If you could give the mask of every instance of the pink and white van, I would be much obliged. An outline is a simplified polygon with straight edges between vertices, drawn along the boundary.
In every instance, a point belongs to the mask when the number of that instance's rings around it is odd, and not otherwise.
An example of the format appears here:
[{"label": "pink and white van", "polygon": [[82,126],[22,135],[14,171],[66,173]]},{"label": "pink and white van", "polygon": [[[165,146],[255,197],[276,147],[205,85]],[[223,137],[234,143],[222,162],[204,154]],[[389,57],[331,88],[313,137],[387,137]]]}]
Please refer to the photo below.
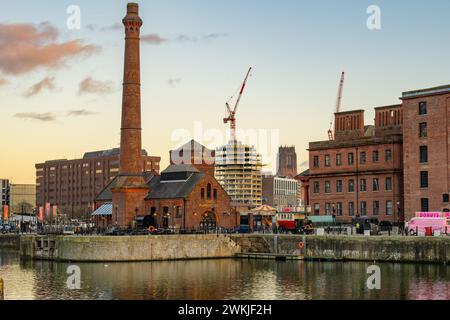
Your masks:
[{"label": "pink and white van", "polygon": [[447,228],[450,233],[450,228],[447,227],[447,219],[444,217],[415,217],[410,220],[406,225],[406,229],[410,235],[426,234],[426,228],[432,228],[432,235],[437,231],[442,234],[446,234]]}]

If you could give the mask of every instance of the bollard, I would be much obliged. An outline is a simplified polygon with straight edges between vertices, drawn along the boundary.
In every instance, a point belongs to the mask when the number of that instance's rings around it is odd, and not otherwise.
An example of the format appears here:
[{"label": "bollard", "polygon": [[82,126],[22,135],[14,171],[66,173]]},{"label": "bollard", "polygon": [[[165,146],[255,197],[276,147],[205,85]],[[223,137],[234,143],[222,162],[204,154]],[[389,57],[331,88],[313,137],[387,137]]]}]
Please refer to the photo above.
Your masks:
[{"label": "bollard", "polygon": [[4,282],[2,278],[0,278],[0,301],[4,300]]}]

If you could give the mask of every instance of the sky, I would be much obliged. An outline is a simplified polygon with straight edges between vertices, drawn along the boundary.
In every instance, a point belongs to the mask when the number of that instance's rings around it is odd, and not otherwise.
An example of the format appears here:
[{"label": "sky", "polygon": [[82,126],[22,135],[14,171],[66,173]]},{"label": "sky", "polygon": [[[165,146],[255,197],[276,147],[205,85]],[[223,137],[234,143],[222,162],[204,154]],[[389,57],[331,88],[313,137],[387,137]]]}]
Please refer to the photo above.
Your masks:
[{"label": "sky", "polygon": [[[210,148],[227,142],[228,125],[224,124],[225,103],[239,88],[249,67],[254,67],[238,111],[238,127],[249,134],[257,132],[256,148],[262,150],[266,171],[275,171],[276,144],[294,145],[297,150],[300,170],[308,167],[308,142],[326,140],[336,102],[340,73],[347,72],[341,110],[365,109],[366,124],[373,124],[374,107],[399,103],[401,92],[450,83],[450,65],[449,60],[450,0],[423,1],[307,0],[209,0],[140,0],[140,15],[144,22],[141,32],[141,69],[143,146],[150,154],[162,157],[162,169],[168,165],[169,152],[193,137]],[[124,38],[121,20],[125,15],[127,1],[117,0],[76,1],[26,0],[9,1],[0,0],[0,141],[1,145],[0,178],[8,178],[14,183],[35,183],[34,165],[47,160],[81,158],[85,152],[119,147]],[[371,4],[380,7],[380,29],[370,30],[366,22],[373,14],[366,11]],[[69,10],[74,5],[80,9],[80,29],[73,28],[73,11]]]}]

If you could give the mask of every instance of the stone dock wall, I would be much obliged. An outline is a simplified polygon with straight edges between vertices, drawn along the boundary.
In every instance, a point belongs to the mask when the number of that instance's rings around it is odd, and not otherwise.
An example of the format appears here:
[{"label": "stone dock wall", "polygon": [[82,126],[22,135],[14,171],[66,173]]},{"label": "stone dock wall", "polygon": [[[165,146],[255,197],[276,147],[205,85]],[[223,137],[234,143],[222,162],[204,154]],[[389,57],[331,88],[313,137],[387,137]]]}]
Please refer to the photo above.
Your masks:
[{"label": "stone dock wall", "polygon": [[53,237],[45,236],[25,236],[21,238],[20,249],[21,256],[36,259],[63,261],[94,262],[118,262],[175,260],[219,258],[230,258],[240,251],[240,247],[228,237],[223,235],[164,235],[162,236],[151,236],[97,237],[57,236]]},{"label": "stone dock wall", "polygon": [[427,263],[450,263],[450,237],[396,237],[329,236],[274,235],[178,235],[156,236],[109,237],[45,236],[0,236],[0,248],[20,249],[21,257],[61,261],[104,262],[150,261],[193,259],[230,258],[243,253],[253,253],[282,255],[300,255],[299,243],[302,241],[304,245],[301,254],[304,259],[316,260],[347,261],[375,261]]},{"label": "stone dock wall", "polygon": [[400,237],[394,236],[388,237],[338,236],[308,236],[286,235],[234,235],[230,237],[241,247],[242,252],[249,253],[268,253],[284,255],[300,254],[299,245],[301,240],[303,244],[302,254],[305,259],[319,260],[354,261],[373,261],[435,263],[446,263],[450,262],[450,237]]},{"label": "stone dock wall", "polygon": [[20,235],[14,234],[0,234],[0,248],[4,248],[8,249],[19,250],[20,244]]}]

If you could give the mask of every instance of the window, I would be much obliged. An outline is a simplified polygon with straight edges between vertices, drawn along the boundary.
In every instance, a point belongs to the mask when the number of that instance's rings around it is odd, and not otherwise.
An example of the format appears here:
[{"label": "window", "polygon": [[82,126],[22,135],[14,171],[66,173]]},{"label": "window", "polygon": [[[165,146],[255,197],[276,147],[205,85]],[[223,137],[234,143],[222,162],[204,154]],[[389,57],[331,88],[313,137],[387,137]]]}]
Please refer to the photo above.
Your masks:
[{"label": "window", "polygon": [[182,218],[182,210],[181,206],[177,206],[176,209],[176,218]]},{"label": "window", "polygon": [[367,202],[363,201],[360,204],[360,215],[362,216],[366,216],[367,214]]},{"label": "window", "polygon": [[366,192],[367,190],[366,179],[361,179],[360,182],[360,191],[362,192]]},{"label": "window", "polygon": [[336,166],[341,166],[342,164],[342,159],[341,154],[336,154]]},{"label": "window", "polygon": [[443,194],[443,203],[449,203],[450,201],[450,195],[448,194]]},{"label": "window", "polygon": [[332,207],[330,203],[326,203],[325,206],[326,215],[332,215]]},{"label": "window", "polygon": [[420,187],[423,188],[428,188],[428,171],[421,171],[420,174]]},{"label": "window", "polygon": [[426,138],[427,136],[427,123],[419,123],[419,138]]},{"label": "window", "polygon": [[427,113],[427,102],[419,102],[419,115],[426,115]]},{"label": "window", "polygon": [[428,147],[426,146],[420,146],[420,163],[428,163]]},{"label": "window", "polygon": [[319,166],[319,156],[314,156],[313,161],[315,169],[316,168],[320,167]]},{"label": "window", "polygon": [[374,178],[373,181],[373,191],[377,192],[378,190],[379,192],[379,180],[378,178]]},{"label": "window", "polygon": [[315,181],[314,184],[314,193],[316,194],[320,193],[320,185],[318,181]]},{"label": "window", "polygon": [[331,165],[331,160],[330,155],[325,155],[325,167],[330,167]]},{"label": "window", "polygon": [[353,153],[349,153],[348,156],[348,165],[353,165],[354,163],[354,155]]},{"label": "window", "polygon": [[204,199],[205,197],[205,190],[203,187],[201,190],[201,199]]},{"label": "window", "polygon": [[387,177],[385,183],[385,190],[388,191],[392,191],[392,179],[391,177]]},{"label": "window", "polygon": [[421,201],[421,212],[429,212],[429,199],[427,198],[422,198]]},{"label": "window", "polygon": [[342,202],[338,202],[337,205],[337,216],[343,216],[343,204]]},{"label": "window", "polygon": [[375,216],[379,215],[379,201],[374,201],[373,204],[373,215]]},{"label": "window", "polygon": [[325,181],[325,193],[331,193],[331,182],[329,181]]},{"label": "window", "polygon": [[386,204],[386,215],[388,216],[392,216],[393,214],[393,202],[391,201],[387,201]]},{"label": "window", "polygon": [[361,152],[360,155],[360,164],[365,164],[366,162],[366,152]]},{"label": "window", "polygon": [[314,215],[320,215],[320,204],[316,203],[315,205],[314,203]]},{"label": "window", "polygon": [[372,161],[375,163],[378,163],[379,161],[379,151],[373,151],[372,157]]},{"label": "window", "polygon": [[211,184],[208,184],[207,187],[207,199],[209,199],[209,201],[212,197],[212,188]]},{"label": "window", "polygon": [[337,180],[336,183],[336,192],[338,193],[342,193],[343,191],[343,181],[341,180]]},{"label": "window", "polygon": [[355,209],[354,202],[349,202],[349,216],[354,216],[355,214]]},{"label": "window", "polygon": [[214,189],[213,192],[214,200],[217,200],[218,198],[218,193],[217,189]]},{"label": "window", "polygon": [[390,149],[386,149],[385,152],[385,161],[388,162],[392,161],[392,150]]},{"label": "window", "polygon": [[354,180],[352,179],[350,179],[348,185],[348,192],[353,193],[351,192],[355,192],[355,187]]}]

